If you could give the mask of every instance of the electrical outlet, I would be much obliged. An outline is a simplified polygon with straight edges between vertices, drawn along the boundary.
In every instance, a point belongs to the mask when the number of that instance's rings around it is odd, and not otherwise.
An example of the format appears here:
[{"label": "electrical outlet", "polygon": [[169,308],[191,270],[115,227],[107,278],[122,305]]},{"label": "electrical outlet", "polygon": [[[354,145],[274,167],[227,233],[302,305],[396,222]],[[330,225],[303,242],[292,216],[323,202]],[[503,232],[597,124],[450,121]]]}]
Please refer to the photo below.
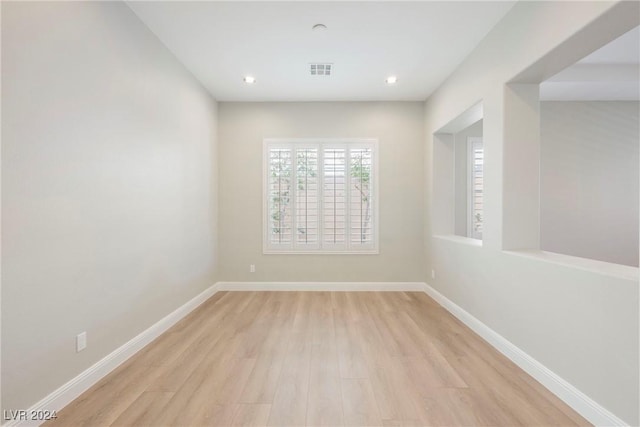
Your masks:
[{"label": "electrical outlet", "polygon": [[431,278],[434,279],[435,279],[436,275],[435,271],[433,268],[431,271]]},{"label": "electrical outlet", "polygon": [[76,336],[76,352],[79,352],[85,349],[87,345],[87,336],[86,332],[82,332]]},{"label": "electrical outlet", "polygon": [[255,273],[256,269],[254,264],[251,264],[249,268],[250,273]]}]

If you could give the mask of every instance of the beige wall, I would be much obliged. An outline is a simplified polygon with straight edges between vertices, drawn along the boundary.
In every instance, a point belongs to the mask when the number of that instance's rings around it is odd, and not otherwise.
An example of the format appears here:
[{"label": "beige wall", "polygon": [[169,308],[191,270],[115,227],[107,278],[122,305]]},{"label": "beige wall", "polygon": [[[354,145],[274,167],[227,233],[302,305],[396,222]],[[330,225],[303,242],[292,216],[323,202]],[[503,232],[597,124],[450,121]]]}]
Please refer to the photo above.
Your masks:
[{"label": "beige wall", "polygon": [[[2,401],[4,409],[26,409],[153,324],[215,282],[216,240],[216,102],[122,2],[2,2]],[[75,336],[84,330],[88,335],[88,348],[78,354],[75,350]]]},{"label": "beige wall", "polygon": [[[511,233],[523,228],[522,216],[528,221],[536,217],[521,213],[538,195],[522,193],[521,188],[535,188],[528,170],[538,170],[537,162],[521,168],[517,156],[524,152],[513,147],[527,140],[512,137],[523,129],[529,131],[536,113],[534,90],[522,86],[514,93],[504,85],[518,76],[527,83],[541,81],[637,25],[639,4],[630,2],[518,2],[439,89],[427,100],[425,108],[426,131],[425,162],[427,181],[426,195],[425,252],[426,269],[436,270],[436,280],[426,275],[426,281],[444,295],[601,405],[631,425],[639,424],[639,305],[638,270],[627,267],[629,274],[614,274],[604,269],[579,267],[570,263],[552,262],[536,253],[505,252],[503,244],[517,241]],[[480,100],[483,102],[484,119],[485,181],[483,246],[479,247],[457,239],[442,238],[434,235],[434,211],[438,216],[439,180],[448,180],[438,165],[439,144],[432,134]],[[536,228],[523,231],[523,235],[537,233]],[[535,141],[535,131],[527,136]]]},{"label": "beige wall", "polygon": [[639,197],[639,159],[640,123],[638,102],[595,101],[591,102],[542,102],[541,107],[541,174],[540,178],[541,216],[541,249],[550,251],[638,267],[639,255],[638,235]]},{"label": "beige wall", "polygon": [[[628,423],[638,425],[638,281],[502,251],[504,197],[503,158],[505,102],[505,83],[611,9],[612,2],[520,2],[426,103],[223,103],[218,106],[203,89],[122,3],[20,3],[2,2],[2,274],[2,396],[4,409],[25,409],[216,281],[422,281],[426,280],[439,291]],[[372,137],[380,140],[380,255],[262,255],[262,140],[271,137]],[[442,178],[435,174],[432,133],[482,98],[485,110],[484,129],[486,160],[484,245],[480,247],[432,236],[433,182]],[[619,16],[636,17],[628,11],[609,17],[610,26],[590,39],[612,37],[629,29]],[[75,354],[74,336],[87,330],[89,348]],[[572,45],[569,64],[588,51]],[[424,270],[436,269],[438,279],[431,280]],[[249,264],[256,264],[256,273],[249,273]]]},{"label": "beige wall", "polygon": [[[313,103],[219,103],[220,182],[220,280],[227,281],[422,281],[423,173],[423,102],[317,102]],[[262,213],[263,199],[262,162],[264,138],[297,138],[371,137],[379,139],[380,255],[263,255],[262,250]],[[256,264],[256,273],[249,273],[249,264]]]}]

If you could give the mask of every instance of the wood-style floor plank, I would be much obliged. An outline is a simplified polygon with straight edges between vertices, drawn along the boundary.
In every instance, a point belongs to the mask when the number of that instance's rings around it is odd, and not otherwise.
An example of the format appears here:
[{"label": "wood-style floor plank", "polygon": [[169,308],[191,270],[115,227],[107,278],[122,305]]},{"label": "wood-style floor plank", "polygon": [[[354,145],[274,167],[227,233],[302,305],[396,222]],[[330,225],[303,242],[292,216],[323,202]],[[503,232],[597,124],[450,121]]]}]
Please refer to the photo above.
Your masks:
[{"label": "wood-style floor plank", "polygon": [[149,418],[158,413],[163,410],[161,409],[173,398],[174,392],[155,392],[151,391],[142,393],[111,425],[112,427],[125,426],[151,426]]},{"label": "wood-style floor plank", "polygon": [[234,427],[266,427],[269,416],[271,407],[270,404],[239,404],[232,425]]},{"label": "wood-style floor plank", "polygon": [[349,426],[382,426],[382,420],[380,416],[377,404],[369,378],[343,378],[341,382],[343,401],[343,407],[345,424]]},{"label": "wood-style floor plank", "polygon": [[309,318],[307,314],[311,308],[312,295],[303,291],[297,297],[297,308],[291,324],[291,331],[288,345],[271,409],[268,422],[268,426],[300,426],[305,424],[307,407],[310,371],[310,364],[312,344],[308,339],[309,325]]},{"label": "wood-style floor plank", "polygon": [[588,422],[484,341],[424,293],[415,292],[219,292],[138,353],[67,406],[46,426],[378,426],[588,426]]}]

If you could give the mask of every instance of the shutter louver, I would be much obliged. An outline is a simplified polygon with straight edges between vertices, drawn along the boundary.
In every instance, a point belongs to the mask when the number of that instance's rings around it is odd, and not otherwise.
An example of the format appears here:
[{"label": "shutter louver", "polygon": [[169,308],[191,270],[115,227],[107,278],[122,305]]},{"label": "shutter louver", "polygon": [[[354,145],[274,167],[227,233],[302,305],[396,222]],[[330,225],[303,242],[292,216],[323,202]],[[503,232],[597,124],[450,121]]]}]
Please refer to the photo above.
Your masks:
[{"label": "shutter louver", "polygon": [[268,163],[269,161],[269,182],[268,186],[269,206],[269,240],[271,245],[278,246],[290,246],[292,242],[292,223],[291,200],[292,164],[292,149],[272,148],[269,151]]},{"label": "shutter louver", "polygon": [[472,192],[471,196],[472,210],[472,217],[471,221],[472,225],[472,237],[478,239],[482,239],[483,223],[483,171],[484,155],[482,139],[474,138],[471,147],[472,163]]},{"label": "shutter louver", "polygon": [[296,244],[300,246],[313,246],[317,247],[319,236],[318,224],[319,220],[319,199],[318,176],[318,150],[315,148],[298,148],[296,152],[296,214],[295,218],[296,226]]},{"label": "shutter louver", "polygon": [[322,233],[325,245],[336,247],[345,246],[346,242],[346,154],[344,148],[324,148],[323,153],[323,227]]},{"label": "shutter louver", "polygon": [[351,246],[371,244],[373,240],[371,210],[371,196],[372,184],[371,180],[372,162],[372,150],[369,148],[352,148],[350,151],[350,198],[349,212],[350,220],[350,242]]}]

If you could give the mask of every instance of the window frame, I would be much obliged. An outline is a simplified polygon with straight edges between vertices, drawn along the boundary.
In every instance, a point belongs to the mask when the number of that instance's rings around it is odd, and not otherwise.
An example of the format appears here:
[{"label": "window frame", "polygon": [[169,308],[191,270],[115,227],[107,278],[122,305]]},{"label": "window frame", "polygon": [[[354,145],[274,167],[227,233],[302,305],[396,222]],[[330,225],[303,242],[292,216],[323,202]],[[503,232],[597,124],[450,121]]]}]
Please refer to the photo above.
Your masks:
[{"label": "window frame", "polygon": [[[262,195],[263,199],[262,220],[263,254],[312,254],[316,255],[333,254],[375,255],[379,253],[379,173],[378,160],[379,154],[378,139],[374,138],[265,138],[263,142]],[[318,148],[318,241],[317,246],[300,247],[296,242],[295,232],[292,233],[291,243],[279,248],[270,244],[269,222],[269,198],[268,194],[270,165],[269,160],[269,152],[271,148]],[[324,148],[345,148],[345,162],[346,172],[350,169],[349,149],[358,148],[371,148],[371,194],[372,200],[371,217],[372,243],[360,248],[351,246],[351,229],[347,226],[345,230],[345,242],[344,247],[336,247],[325,243],[323,239],[323,159],[323,152]],[[345,204],[350,204],[350,174],[346,173],[345,190],[347,194]],[[348,208],[345,209],[346,222],[350,220],[350,213]],[[295,162],[295,156],[292,150],[292,161]],[[292,202],[295,207],[295,197]],[[294,162],[291,169],[295,169]]]}]

